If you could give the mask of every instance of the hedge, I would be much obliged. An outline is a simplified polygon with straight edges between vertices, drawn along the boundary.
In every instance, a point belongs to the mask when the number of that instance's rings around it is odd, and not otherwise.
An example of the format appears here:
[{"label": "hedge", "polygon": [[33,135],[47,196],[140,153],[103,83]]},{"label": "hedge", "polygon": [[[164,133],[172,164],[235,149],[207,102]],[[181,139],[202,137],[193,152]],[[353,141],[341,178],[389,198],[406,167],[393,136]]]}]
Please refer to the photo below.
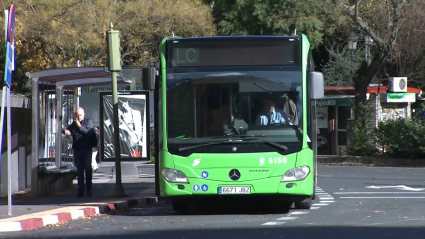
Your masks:
[{"label": "hedge", "polygon": [[425,126],[420,122],[409,119],[400,118],[393,120],[387,120],[378,122],[378,127],[368,130],[361,127],[360,124],[355,123],[353,130],[354,137],[351,139],[352,143],[348,153],[352,155],[365,156],[374,156],[379,155],[400,158],[425,158]]}]

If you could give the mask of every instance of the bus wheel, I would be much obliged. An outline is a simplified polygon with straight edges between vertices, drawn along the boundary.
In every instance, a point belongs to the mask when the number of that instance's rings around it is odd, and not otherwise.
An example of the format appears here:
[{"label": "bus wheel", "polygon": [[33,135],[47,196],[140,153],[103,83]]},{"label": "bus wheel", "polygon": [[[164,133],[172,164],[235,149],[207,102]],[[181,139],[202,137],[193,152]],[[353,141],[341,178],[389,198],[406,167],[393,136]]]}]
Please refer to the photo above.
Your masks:
[{"label": "bus wheel", "polygon": [[307,198],[302,201],[296,202],[294,202],[295,209],[310,209],[312,204],[312,200],[311,198]]},{"label": "bus wheel", "polygon": [[177,199],[173,199],[171,200],[172,204],[172,207],[174,211],[187,211],[189,209],[189,205],[188,203],[183,201],[184,200]]}]

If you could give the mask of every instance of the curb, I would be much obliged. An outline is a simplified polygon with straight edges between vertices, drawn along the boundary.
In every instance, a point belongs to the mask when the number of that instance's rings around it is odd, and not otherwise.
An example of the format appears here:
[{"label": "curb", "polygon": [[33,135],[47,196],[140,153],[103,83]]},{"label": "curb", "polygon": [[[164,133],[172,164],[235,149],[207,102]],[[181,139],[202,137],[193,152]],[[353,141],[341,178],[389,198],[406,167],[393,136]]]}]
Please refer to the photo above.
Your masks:
[{"label": "curb", "polygon": [[132,207],[139,206],[153,205],[159,201],[157,196],[150,197],[131,199],[124,201],[118,201],[97,206],[88,206],[84,208],[76,210],[49,215],[41,216],[18,221],[2,222],[0,224],[0,232],[6,232],[19,231],[30,230],[60,223],[72,220],[103,214],[107,213],[111,211],[119,211],[126,210]]},{"label": "curb", "polygon": [[410,159],[392,158],[374,157],[347,156],[318,156],[317,161],[318,165],[327,166],[357,166],[380,167],[405,167],[416,168],[425,167],[425,159],[418,159],[414,160]]}]

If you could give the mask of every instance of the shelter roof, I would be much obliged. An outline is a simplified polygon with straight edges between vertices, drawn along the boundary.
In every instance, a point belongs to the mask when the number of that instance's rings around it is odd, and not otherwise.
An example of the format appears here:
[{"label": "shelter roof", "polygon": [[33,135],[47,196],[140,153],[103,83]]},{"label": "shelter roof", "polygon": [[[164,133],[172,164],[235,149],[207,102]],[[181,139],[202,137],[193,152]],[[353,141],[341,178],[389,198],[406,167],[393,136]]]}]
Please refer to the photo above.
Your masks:
[{"label": "shelter roof", "polygon": [[[62,86],[66,88],[69,87],[81,87],[88,86],[103,85],[107,84],[111,82],[111,72],[109,72],[107,67],[70,67],[66,68],[62,68],[52,69],[35,72],[27,72],[26,75],[41,84]],[[131,81],[140,81],[141,77],[141,67],[123,66],[122,71],[117,73],[117,79],[118,83],[131,83]]]}]

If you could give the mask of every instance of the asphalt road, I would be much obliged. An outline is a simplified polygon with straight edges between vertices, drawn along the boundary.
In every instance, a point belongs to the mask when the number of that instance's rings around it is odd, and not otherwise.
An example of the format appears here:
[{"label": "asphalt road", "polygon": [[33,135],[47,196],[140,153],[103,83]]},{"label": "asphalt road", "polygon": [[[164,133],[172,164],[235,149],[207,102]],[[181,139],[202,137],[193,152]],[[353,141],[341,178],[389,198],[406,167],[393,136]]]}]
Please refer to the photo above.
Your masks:
[{"label": "asphalt road", "polygon": [[100,238],[104,239],[121,238],[129,239],[136,238],[194,238],[198,239],[227,238],[235,239],[240,238],[331,238],[345,239],[372,238],[424,238],[425,232],[425,169],[395,168],[333,167],[320,167],[317,193],[320,198],[315,201],[312,209],[307,211],[291,209],[287,212],[281,212],[271,213],[267,208],[255,207],[251,204],[242,202],[228,207],[220,205],[212,211],[207,211],[202,214],[192,215],[180,215],[173,212],[168,202],[162,202],[151,208],[135,208],[129,211],[116,214],[104,215],[82,220],[76,220],[60,226],[40,229],[31,231],[4,233],[0,234],[0,238],[28,238],[69,239]]}]

